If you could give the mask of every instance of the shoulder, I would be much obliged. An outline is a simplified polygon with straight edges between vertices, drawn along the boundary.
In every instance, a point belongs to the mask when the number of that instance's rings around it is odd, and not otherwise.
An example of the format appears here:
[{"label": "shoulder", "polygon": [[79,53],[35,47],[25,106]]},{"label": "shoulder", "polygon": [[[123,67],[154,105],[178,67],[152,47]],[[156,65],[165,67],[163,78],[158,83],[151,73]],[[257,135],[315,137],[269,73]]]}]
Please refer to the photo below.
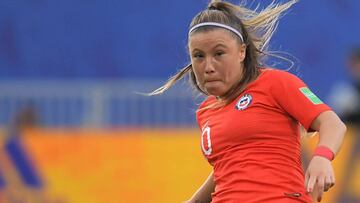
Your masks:
[{"label": "shoulder", "polygon": [[283,70],[276,69],[272,68],[265,68],[262,70],[265,78],[274,79],[282,79],[286,80],[291,79],[300,79],[297,76],[287,71]]},{"label": "shoulder", "polygon": [[263,83],[264,83],[269,87],[276,85],[274,86],[285,86],[290,87],[294,85],[297,86],[302,86],[306,84],[297,76],[292,73],[288,72],[288,71],[270,68],[264,68],[262,73]]}]

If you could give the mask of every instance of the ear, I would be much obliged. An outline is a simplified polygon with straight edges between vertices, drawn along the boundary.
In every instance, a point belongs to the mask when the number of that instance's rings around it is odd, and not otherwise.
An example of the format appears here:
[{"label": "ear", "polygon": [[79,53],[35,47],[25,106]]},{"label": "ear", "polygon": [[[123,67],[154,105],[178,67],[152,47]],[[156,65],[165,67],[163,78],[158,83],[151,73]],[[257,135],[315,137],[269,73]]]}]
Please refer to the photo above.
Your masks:
[{"label": "ear", "polygon": [[240,45],[239,48],[239,53],[240,61],[244,61],[244,60],[246,56],[246,47],[245,43],[244,43]]}]

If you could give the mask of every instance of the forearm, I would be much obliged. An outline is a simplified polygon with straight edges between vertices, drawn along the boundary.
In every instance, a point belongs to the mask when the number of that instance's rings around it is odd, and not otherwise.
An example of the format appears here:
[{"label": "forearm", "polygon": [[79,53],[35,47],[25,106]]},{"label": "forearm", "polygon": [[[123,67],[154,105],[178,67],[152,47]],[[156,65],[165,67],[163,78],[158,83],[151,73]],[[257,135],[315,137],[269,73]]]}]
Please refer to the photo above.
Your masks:
[{"label": "forearm", "polygon": [[332,150],[335,154],[337,154],[343,141],[344,136],[346,131],[346,127],[345,125],[334,112],[330,111],[329,111],[322,113],[319,117],[321,122],[317,124],[319,125],[314,126],[319,132],[319,141],[318,146],[325,146]]},{"label": "forearm", "polygon": [[211,193],[214,192],[215,186],[213,174],[213,172],[211,172],[207,179],[202,185],[194,194],[191,199],[192,200],[194,200],[191,202],[200,203],[207,203],[211,202]]}]

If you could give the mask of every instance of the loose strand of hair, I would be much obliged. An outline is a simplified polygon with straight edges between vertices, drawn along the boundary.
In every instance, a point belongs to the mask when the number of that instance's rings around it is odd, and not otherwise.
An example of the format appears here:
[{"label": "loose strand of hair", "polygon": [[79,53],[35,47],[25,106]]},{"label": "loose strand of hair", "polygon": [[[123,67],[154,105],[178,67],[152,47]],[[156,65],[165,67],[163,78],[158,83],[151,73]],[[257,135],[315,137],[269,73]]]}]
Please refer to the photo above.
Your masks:
[{"label": "loose strand of hair", "polygon": [[[295,68],[295,62],[292,60],[284,56],[282,56],[279,54],[277,54],[273,52],[268,51],[266,52],[260,52],[262,55],[262,57],[268,56],[280,59],[290,64],[289,68],[286,69],[286,71],[287,71],[291,70],[294,66]],[[284,51],[283,53],[285,53]]]},{"label": "loose strand of hair", "polygon": [[147,94],[148,96],[152,96],[162,94],[167,90],[173,86],[176,82],[180,80],[190,71],[192,66],[191,63],[182,68],[178,73],[177,73],[171,77],[169,79],[165,84],[152,92]]},{"label": "loose strand of hair", "polygon": [[[268,51],[263,53],[264,55],[280,59],[290,64],[288,68],[284,70],[288,71],[297,66],[295,65],[299,63],[299,59],[287,52],[281,51]],[[284,55],[288,55],[288,57],[286,56],[281,56]],[[290,59],[291,58],[293,59]]]},{"label": "loose strand of hair", "polygon": [[288,2],[283,4],[276,4],[274,0],[271,4],[261,11],[257,11],[259,7],[254,10],[246,9],[248,8],[238,7],[243,15],[241,18],[244,25],[249,31],[256,35],[258,39],[255,44],[256,44],[258,49],[264,51],[268,45],[271,39],[277,28],[279,20],[284,13],[286,11],[294,4],[299,0],[292,0]]}]

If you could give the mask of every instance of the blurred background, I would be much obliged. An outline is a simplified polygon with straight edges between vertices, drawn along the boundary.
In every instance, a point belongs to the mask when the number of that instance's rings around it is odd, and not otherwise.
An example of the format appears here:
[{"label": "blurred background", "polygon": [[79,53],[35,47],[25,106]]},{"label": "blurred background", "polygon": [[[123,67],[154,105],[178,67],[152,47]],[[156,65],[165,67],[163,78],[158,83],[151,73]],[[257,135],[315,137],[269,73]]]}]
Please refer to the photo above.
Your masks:
[{"label": "blurred background", "polygon": [[[192,91],[186,81],[180,83],[162,96],[146,97],[135,92],[148,92],[157,88],[189,61],[186,49],[188,26],[193,16],[206,7],[206,0],[159,1],[71,0],[56,1],[44,0],[0,0],[0,198],[0,202],[92,203],[113,202],[180,202],[189,198],[205,179],[211,170],[200,150],[200,134],[195,121],[195,111],[202,98]],[[331,105],[348,125],[349,131],[340,154],[334,162],[337,180],[335,188],[325,195],[323,202],[360,202],[360,141],[359,137],[360,99],[360,0],[324,0],[312,1],[302,0],[282,19],[270,45],[272,50],[284,51],[296,57],[296,66],[290,70],[304,80],[321,99]],[[309,159],[317,141],[316,137],[303,139],[304,161]],[[249,1],[249,6],[254,7],[260,2],[264,7],[272,1]],[[290,64],[277,63],[279,68],[286,69]]]}]

